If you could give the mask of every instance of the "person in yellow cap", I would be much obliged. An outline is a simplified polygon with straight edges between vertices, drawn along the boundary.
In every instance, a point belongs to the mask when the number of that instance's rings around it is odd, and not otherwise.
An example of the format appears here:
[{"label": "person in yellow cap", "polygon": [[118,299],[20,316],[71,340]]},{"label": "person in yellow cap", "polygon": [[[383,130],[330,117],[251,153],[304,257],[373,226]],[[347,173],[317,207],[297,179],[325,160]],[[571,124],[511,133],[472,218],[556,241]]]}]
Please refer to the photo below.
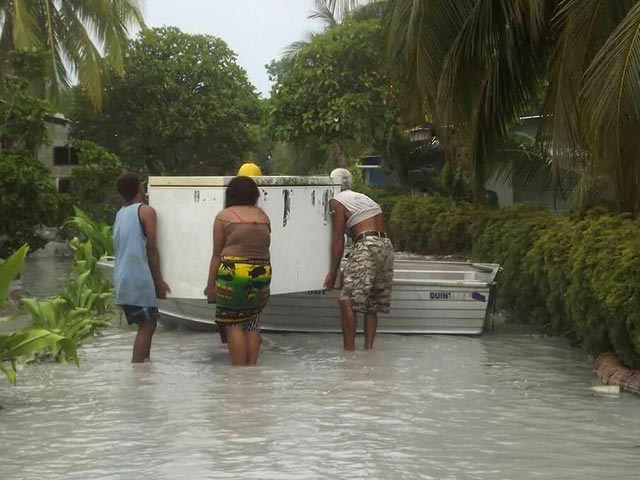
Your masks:
[{"label": "person in yellow cap", "polygon": [[238,170],[237,176],[248,176],[246,177],[262,176],[262,173],[260,167],[254,163],[244,163]]},{"label": "person in yellow cap", "polygon": [[[254,163],[248,162],[241,165],[237,173],[236,177],[249,177],[262,176],[262,173],[260,167]],[[219,333],[222,344],[228,344],[227,332],[224,325],[219,325]]]}]

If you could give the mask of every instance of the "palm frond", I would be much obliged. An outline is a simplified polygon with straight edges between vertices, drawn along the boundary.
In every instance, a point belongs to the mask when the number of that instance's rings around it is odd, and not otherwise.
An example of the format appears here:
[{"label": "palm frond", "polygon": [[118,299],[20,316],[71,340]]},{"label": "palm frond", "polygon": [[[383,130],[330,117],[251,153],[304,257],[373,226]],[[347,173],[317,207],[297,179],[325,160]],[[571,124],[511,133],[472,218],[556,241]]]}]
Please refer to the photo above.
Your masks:
[{"label": "palm frond", "polygon": [[347,16],[347,18],[358,21],[374,20],[376,19],[381,20],[384,18],[388,5],[388,0],[374,0],[363,4],[350,11]]},{"label": "palm frond", "polygon": [[330,28],[335,26],[338,22],[337,17],[336,19],[335,8],[330,7],[330,0],[315,0],[315,10],[307,17],[310,19],[319,20],[323,23],[325,28]]},{"label": "palm frond", "polygon": [[351,12],[358,7],[365,4],[370,3],[371,0],[319,0],[327,5],[328,9],[332,12],[334,18],[339,22],[346,18],[349,14]]},{"label": "palm frond", "polygon": [[625,0],[614,2],[606,0],[564,0],[560,5],[553,19],[551,33],[557,39],[551,59],[551,67],[549,83],[542,110],[543,114],[538,140],[552,157],[554,176],[557,177],[563,169],[572,168],[571,164],[575,159],[575,152],[584,148],[589,135],[581,120],[579,94],[585,72],[593,58],[628,12],[635,0]]},{"label": "palm frond", "polygon": [[0,0],[0,18],[2,29],[0,40],[0,64],[4,63],[10,51],[17,48],[42,48],[48,52],[47,69],[47,92],[49,99],[55,100],[61,91],[68,88],[71,76],[76,74],[97,109],[101,104],[102,77],[105,62],[117,72],[123,72],[125,51],[131,33],[135,28],[144,27],[140,0]]},{"label": "palm frond", "polygon": [[68,6],[91,34],[95,34],[100,41],[105,60],[119,73],[123,72],[126,40],[135,28],[144,28],[145,24],[141,10],[141,2],[137,0],[112,0],[108,1],[98,0],[73,0],[68,3]]},{"label": "palm frond", "polygon": [[469,14],[446,59],[438,90],[437,110],[442,121],[455,125],[469,132],[467,136],[472,146],[471,161],[477,196],[486,178],[488,159],[495,151],[503,146],[521,114],[527,110],[535,98],[545,74],[546,60],[549,46],[545,34],[545,19],[549,14],[544,2],[535,3],[528,0],[478,0]]},{"label": "palm frond", "polygon": [[[60,44],[71,65],[72,69],[85,89],[93,104],[99,107],[102,103],[102,90],[104,69],[103,62],[100,52],[83,23],[69,3],[62,3],[57,20],[61,23],[57,26],[63,33],[60,37]],[[63,25],[67,27],[63,31]]]},{"label": "palm frond", "polygon": [[314,37],[318,34],[312,33],[308,33],[308,40],[302,40],[294,42],[288,45],[283,51],[283,57],[290,59],[297,57],[304,49],[310,45]]},{"label": "palm frond", "polygon": [[385,24],[389,39],[389,54],[395,71],[402,72],[399,79],[409,103],[424,105],[425,109],[432,115],[436,115],[437,91],[445,61],[474,3],[474,0],[461,0],[454,2],[446,0],[389,0]]},{"label": "palm frond", "polygon": [[586,125],[590,133],[589,145],[597,163],[612,176],[618,200],[624,204],[625,209],[636,212],[640,206],[640,166],[637,157],[640,147],[640,139],[634,133],[640,126],[640,2],[636,2],[630,9],[625,17],[615,29],[593,59],[584,76],[584,87],[579,98],[583,106]]},{"label": "palm frond", "polygon": [[18,49],[33,47],[39,47],[43,45],[42,39],[37,34],[38,24],[36,19],[37,5],[31,0],[13,0],[12,5],[12,12],[13,46]]}]

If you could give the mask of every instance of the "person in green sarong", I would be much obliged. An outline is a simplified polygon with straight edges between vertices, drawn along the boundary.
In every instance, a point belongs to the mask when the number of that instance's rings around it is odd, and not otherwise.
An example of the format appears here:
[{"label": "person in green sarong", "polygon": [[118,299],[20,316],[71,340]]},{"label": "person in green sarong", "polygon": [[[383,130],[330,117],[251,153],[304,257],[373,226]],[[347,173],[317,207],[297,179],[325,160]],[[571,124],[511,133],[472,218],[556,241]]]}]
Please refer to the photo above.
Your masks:
[{"label": "person in green sarong", "polygon": [[256,206],[259,196],[258,187],[250,177],[240,176],[231,180],[226,191],[225,208],[218,213],[214,222],[213,233],[213,252],[210,264],[209,276],[205,293],[209,302],[216,304],[216,322],[226,334],[232,365],[256,365],[260,348],[260,328],[259,315],[269,299],[271,275],[270,254],[270,244],[271,230],[269,218],[263,210]]}]

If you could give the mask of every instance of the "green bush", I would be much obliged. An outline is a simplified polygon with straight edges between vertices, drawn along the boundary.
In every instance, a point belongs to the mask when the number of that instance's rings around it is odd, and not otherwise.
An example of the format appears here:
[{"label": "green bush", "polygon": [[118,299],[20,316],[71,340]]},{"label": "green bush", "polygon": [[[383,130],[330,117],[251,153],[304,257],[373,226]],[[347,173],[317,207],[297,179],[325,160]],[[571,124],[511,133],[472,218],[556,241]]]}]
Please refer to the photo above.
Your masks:
[{"label": "green bush", "polygon": [[41,225],[51,226],[57,226],[58,210],[60,198],[50,176],[49,170],[36,158],[23,150],[12,149],[8,150],[0,150],[0,257],[6,256],[26,243],[30,246],[31,252],[40,248],[47,242],[36,232]]},{"label": "green bush", "polygon": [[497,211],[490,211],[439,196],[419,197],[396,197],[390,224],[396,250],[425,254],[467,253],[471,250],[474,261],[499,263],[504,270],[499,279],[498,306],[515,321],[535,324],[548,334],[567,336],[575,344],[583,345],[591,354],[613,350],[626,365],[640,369],[640,221],[609,213],[602,209],[590,211],[582,217],[552,214],[540,205],[521,204]]},{"label": "green bush", "polygon": [[117,156],[108,152],[101,147],[90,141],[75,141],[74,145],[78,150],[79,165],[72,170],[72,200],[75,205],[82,205],[84,210],[89,212],[97,219],[106,221],[108,223],[113,223],[119,204],[112,199],[116,198],[115,187],[117,178],[123,169],[123,164]]},{"label": "green bush", "polygon": [[636,222],[620,216],[602,216],[587,222],[581,240],[574,248],[572,255],[572,266],[570,272],[570,284],[566,295],[569,313],[581,339],[590,351],[600,352],[611,347],[625,364],[634,367],[640,367],[640,259],[637,254],[640,250],[640,225]]},{"label": "green bush", "polygon": [[[88,308],[75,308],[62,298],[57,297],[52,299],[40,300],[29,298],[22,298],[21,302],[31,316],[35,328],[44,330],[60,336],[75,346],[87,339],[100,334],[100,330],[111,325],[110,321],[104,317],[94,315]],[[63,343],[56,342],[49,345],[45,348],[54,360],[63,362],[71,360],[76,361],[75,348],[71,350]]]},{"label": "green bush", "polygon": [[[54,349],[63,354],[68,360],[78,361],[75,346],[71,340],[55,332],[42,328],[37,327],[7,334],[0,334],[0,370],[13,385],[17,380],[16,366],[19,362],[30,359],[47,349]],[[29,247],[25,245],[0,264],[0,309],[4,306],[9,290],[11,281],[19,274],[25,259]],[[0,318],[0,322],[9,321],[13,317]]]},{"label": "green bush", "polygon": [[390,222],[390,229],[396,249],[423,254],[431,254],[440,255],[466,253],[471,251],[473,235],[476,230],[485,220],[489,212],[485,209],[466,202],[456,202],[449,198],[434,195],[432,196],[406,196],[395,200]]},{"label": "green bush", "polygon": [[538,205],[522,204],[491,213],[474,240],[472,257],[477,261],[499,263],[503,268],[498,296],[498,307],[510,313],[513,319],[539,324],[544,322],[546,311],[539,288],[532,276],[525,268],[525,257],[536,241],[556,220],[548,211]]},{"label": "green bush", "polygon": [[576,325],[571,323],[565,296],[570,284],[571,254],[575,242],[579,242],[581,223],[576,224],[570,217],[559,217],[552,228],[545,228],[526,254],[525,262],[523,268],[530,279],[537,288],[538,300],[544,304],[546,310],[538,310],[539,315],[538,321],[546,333],[557,335],[567,335],[576,344],[579,340],[576,334]]}]

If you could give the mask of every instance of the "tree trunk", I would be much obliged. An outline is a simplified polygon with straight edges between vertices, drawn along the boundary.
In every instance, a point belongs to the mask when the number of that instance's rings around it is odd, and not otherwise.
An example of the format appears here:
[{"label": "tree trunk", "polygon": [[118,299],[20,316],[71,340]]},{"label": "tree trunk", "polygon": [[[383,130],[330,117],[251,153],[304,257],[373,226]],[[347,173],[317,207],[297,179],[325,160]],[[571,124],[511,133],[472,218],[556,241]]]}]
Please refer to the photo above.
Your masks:
[{"label": "tree trunk", "polygon": [[338,167],[344,168],[348,168],[349,164],[347,155],[346,154],[341,146],[338,141],[334,141],[331,146],[331,156],[336,160]]}]

